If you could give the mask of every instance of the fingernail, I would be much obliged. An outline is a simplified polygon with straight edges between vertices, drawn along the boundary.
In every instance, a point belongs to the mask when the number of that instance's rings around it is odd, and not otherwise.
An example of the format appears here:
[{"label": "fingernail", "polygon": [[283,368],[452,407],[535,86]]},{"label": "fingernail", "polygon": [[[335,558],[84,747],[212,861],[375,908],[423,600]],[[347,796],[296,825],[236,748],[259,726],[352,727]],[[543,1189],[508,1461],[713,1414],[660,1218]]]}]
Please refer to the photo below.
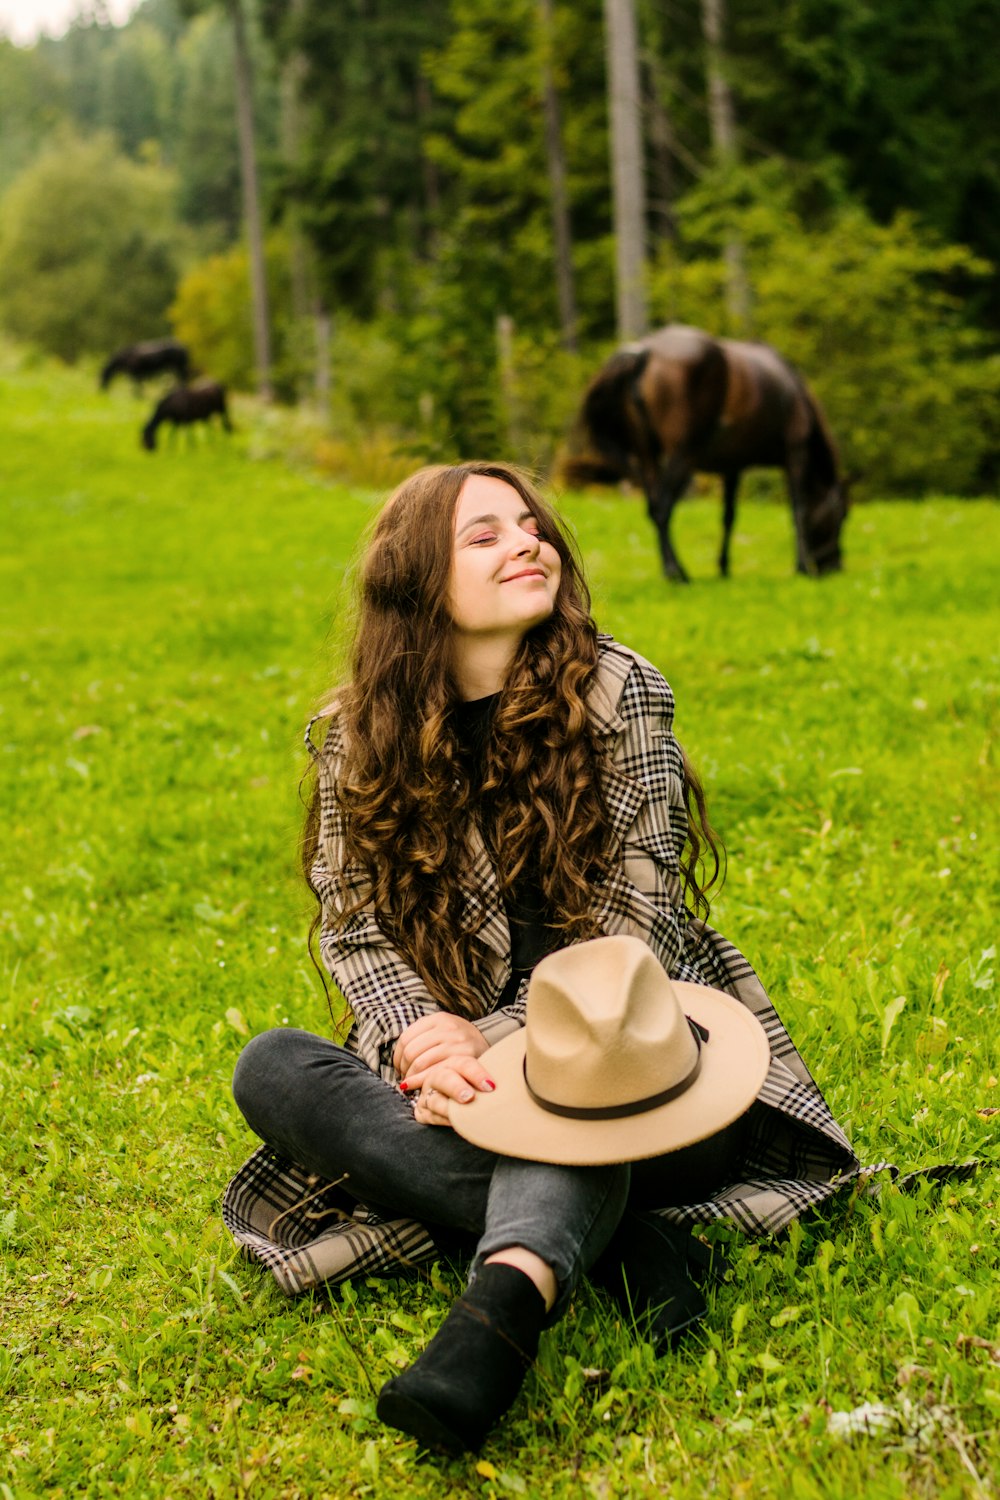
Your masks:
[{"label": "fingernail", "polygon": [[400,1092],[407,1093],[409,1089],[409,1085],[406,1081],[402,1081],[399,1085]]},{"label": "fingernail", "polygon": [[472,1089],[465,1089],[460,1093],[459,1098],[460,1102],[468,1102],[472,1100],[474,1096],[474,1093]]},{"label": "fingernail", "polygon": [[495,1082],[490,1079],[483,1079],[479,1086],[484,1091],[494,1091],[496,1087]]}]

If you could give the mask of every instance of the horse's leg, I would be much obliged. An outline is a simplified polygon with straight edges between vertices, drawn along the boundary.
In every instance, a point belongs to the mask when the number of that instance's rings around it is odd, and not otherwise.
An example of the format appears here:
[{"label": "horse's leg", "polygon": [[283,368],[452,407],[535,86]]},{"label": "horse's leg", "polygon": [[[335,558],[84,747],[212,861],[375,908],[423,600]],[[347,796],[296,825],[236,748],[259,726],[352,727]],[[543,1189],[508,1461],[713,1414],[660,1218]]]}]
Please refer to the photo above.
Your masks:
[{"label": "horse's leg", "polygon": [[689,582],[689,576],[679,560],[673,547],[670,534],[672,512],[677,502],[683,495],[691,479],[693,471],[687,460],[675,455],[669,459],[660,472],[647,486],[647,503],[649,515],[657,530],[663,570],[666,577],[679,582]]},{"label": "horse's leg", "polygon": [[735,519],[737,494],[741,476],[741,470],[725,474],[724,480],[723,531],[719,562],[720,577],[728,577],[730,572],[730,542]]},{"label": "horse's leg", "polygon": [[802,574],[814,574],[816,570],[808,546],[806,536],[806,501],[804,485],[806,454],[804,449],[797,448],[789,452],[786,464],[786,478],[793,515],[796,543],[796,571]]}]

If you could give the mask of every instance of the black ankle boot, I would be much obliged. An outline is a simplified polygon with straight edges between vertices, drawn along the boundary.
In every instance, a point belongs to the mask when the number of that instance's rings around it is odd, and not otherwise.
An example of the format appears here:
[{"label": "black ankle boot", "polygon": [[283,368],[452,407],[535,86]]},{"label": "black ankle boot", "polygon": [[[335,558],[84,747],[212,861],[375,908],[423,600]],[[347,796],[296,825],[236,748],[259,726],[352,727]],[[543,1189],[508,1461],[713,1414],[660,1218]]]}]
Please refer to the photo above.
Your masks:
[{"label": "black ankle boot", "polygon": [[684,1333],[700,1322],[708,1308],[694,1277],[705,1279],[707,1255],[697,1256],[704,1248],[685,1232],[665,1223],[655,1215],[627,1212],[608,1246],[588,1273],[590,1281],[606,1290],[624,1315],[634,1320],[639,1331],[652,1342],[658,1356],[674,1348]]},{"label": "black ankle boot", "polygon": [[489,1429],[515,1400],[526,1372],[536,1353],[545,1313],[544,1300],[528,1276],[519,1270],[500,1262],[481,1265],[472,1286],[455,1301],[445,1320],[424,1351],[409,1368],[383,1385],[377,1404],[377,1416],[387,1424],[414,1436],[422,1446],[458,1453],[479,1449]]}]

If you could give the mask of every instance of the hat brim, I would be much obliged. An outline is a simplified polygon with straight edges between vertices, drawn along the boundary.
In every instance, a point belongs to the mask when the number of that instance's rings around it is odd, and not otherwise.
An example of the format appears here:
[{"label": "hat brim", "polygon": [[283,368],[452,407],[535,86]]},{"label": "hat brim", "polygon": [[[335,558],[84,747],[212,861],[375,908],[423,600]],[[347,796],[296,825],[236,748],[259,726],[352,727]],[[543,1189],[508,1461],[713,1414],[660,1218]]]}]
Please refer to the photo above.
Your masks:
[{"label": "hat brim", "polygon": [[721,991],[693,983],[673,981],[673,988],[684,1012],[708,1031],[710,1039],[702,1045],[699,1075],[683,1094],[649,1111],[617,1119],[581,1120],[555,1115],[531,1099],[524,1078],[526,1035],[524,1027],[499,1041],[479,1058],[497,1087],[490,1093],[476,1092],[470,1103],[448,1102],[452,1128],[471,1143],[502,1156],[567,1165],[597,1165],[644,1159],[678,1150],[714,1135],[745,1112],[760,1092],[770,1064],[770,1049],[764,1029],[754,1014],[736,999]]}]

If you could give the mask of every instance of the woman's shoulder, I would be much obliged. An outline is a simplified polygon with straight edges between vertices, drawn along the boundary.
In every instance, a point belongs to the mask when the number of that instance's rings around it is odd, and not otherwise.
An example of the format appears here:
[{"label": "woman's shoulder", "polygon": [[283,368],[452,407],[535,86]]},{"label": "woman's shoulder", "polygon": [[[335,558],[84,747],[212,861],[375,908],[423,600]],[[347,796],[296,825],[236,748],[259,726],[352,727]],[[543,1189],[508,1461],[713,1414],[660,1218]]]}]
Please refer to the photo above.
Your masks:
[{"label": "woman's shoulder", "polygon": [[673,695],[669,685],[658,668],[637,652],[607,634],[599,634],[598,639],[598,665],[595,684],[606,707],[625,718],[629,712],[659,706],[673,707]]},{"label": "woman's shoulder", "polygon": [[609,634],[601,632],[597,637],[599,668],[615,674],[623,681],[634,672],[646,679],[664,681],[662,674],[658,668],[640,654]]}]

